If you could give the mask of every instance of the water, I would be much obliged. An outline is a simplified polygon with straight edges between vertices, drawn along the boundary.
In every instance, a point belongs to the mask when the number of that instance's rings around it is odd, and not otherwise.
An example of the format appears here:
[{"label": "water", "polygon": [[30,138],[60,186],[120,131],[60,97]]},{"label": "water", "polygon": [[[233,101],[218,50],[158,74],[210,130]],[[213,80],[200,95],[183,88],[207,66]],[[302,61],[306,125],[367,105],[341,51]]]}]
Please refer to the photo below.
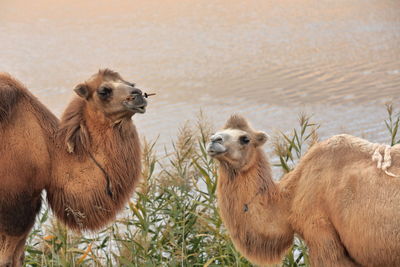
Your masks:
[{"label": "water", "polygon": [[313,120],[321,124],[320,132],[321,138],[340,133],[350,133],[377,142],[389,142],[383,121],[386,116],[384,103],[393,101],[395,105],[400,106],[398,93],[400,88],[400,0],[320,0],[316,1],[304,0],[267,1],[263,0],[197,0],[185,1],[171,0],[127,1],[38,0],[34,1],[0,0],[0,71],[6,71],[18,78],[56,114],[60,115],[72,95],[72,88],[101,68],[108,67],[117,71],[126,79],[136,82],[138,86],[149,92],[156,92],[157,96],[151,98],[147,114],[134,117],[141,134],[151,141],[159,135],[159,146],[168,145],[186,120],[193,120],[201,109],[216,127],[220,127],[231,113],[240,113],[246,116],[256,128],[272,134],[279,130],[285,132],[297,125],[298,113],[304,111],[313,116]]}]

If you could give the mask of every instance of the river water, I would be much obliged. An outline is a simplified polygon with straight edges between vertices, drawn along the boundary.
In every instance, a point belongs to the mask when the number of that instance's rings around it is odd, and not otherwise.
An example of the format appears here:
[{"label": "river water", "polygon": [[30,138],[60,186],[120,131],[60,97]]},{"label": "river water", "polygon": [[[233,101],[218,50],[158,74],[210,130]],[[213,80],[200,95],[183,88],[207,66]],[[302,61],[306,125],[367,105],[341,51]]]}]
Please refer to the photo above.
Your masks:
[{"label": "river water", "polygon": [[59,117],[72,95],[72,88],[101,68],[107,67],[117,71],[126,79],[137,83],[139,87],[158,94],[150,99],[148,113],[133,117],[141,134],[151,141],[159,136],[159,147],[168,146],[186,120],[194,121],[200,109],[218,129],[232,112],[246,115],[256,128],[273,134],[277,131],[287,132],[297,124],[298,113],[305,112],[313,116],[313,121],[321,124],[319,132],[322,138],[339,133],[349,133],[378,142],[389,142],[383,121],[386,117],[384,104],[391,101],[399,108],[400,74],[400,1],[396,0],[216,0],[119,0],[113,1],[51,0],[24,1],[20,0],[0,0],[0,71],[8,72],[19,79]]}]

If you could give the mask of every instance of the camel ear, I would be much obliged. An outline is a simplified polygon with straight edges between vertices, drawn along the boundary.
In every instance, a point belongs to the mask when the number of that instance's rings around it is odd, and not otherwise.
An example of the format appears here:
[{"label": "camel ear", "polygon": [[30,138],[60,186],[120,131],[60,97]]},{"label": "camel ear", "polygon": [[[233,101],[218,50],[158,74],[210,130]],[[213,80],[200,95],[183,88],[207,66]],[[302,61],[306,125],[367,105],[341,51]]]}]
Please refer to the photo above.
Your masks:
[{"label": "camel ear", "polygon": [[229,118],[224,127],[225,129],[229,128],[236,129],[244,130],[249,128],[249,125],[247,121],[244,117],[237,114],[234,114]]},{"label": "camel ear", "polygon": [[77,95],[85,99],[88,99],[89,95],[89,89],[87,85],[83,83],[81,84],[79,84],[73,89]]},{"label": "camel ear", "polygon": [[268,139],[269,138],[267,134],[263,132],[257,132],[255,135],[256,142],[257,146],[260,146],[264,144]]}]

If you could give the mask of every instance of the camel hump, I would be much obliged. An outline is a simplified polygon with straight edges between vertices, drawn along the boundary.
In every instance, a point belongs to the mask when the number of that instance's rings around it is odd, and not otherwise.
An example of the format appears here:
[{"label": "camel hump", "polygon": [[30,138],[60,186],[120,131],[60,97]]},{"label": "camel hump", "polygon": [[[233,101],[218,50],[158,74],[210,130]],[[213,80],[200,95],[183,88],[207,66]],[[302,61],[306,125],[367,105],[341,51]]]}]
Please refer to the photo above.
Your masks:
[{"label": "camel hump", "polygon": [[385,172],[388,176],[396,177],[400,177],[400,174],[395,174],[389,171],[389,169],[392,165],[392,155],[399,155],[400,149],[399,151],[400,145],[397,145],[393,147],[385,144],[373,143],[361,138],[345,134],[340,134],[327,139],[325,145],[334,150],[343,149],[350,151],[360,152],[369,156],[372,162],[376,163],[376,167],[381,170]]},{"label": "camel hump", "polygon": [[344,148],[357,150],[362,152],[373,153],[378,147],[382,146],[381,144],[373,143],[361,138],[354,136],[346,134],[339,134],[341,135],[337,135],[333,136],[326,140],[324,146],[326,146],[335,149],[335,148],[340,149]]},{"label": "camel hump", "polygon": [[16,105],[22,98],[25,94],[26,90],[24,86],[18,81],[12,77],[8,74],[4,73],[0,73],[0,124],[3,124],[7,122],[11,116],[14,109]]},{"label": "camel hump", "polygon": [[358,137],[346,134],[342,134],[338,135],[335,135],[323,142],[321,144],[323,148],[328,148],[329,151],[344,150],[358,152],[372,156],[378,152],[383,152],[386,150],[387,154],[389,150],[393,150],[390,146],[383,144],[369,142],[369,141]]}]

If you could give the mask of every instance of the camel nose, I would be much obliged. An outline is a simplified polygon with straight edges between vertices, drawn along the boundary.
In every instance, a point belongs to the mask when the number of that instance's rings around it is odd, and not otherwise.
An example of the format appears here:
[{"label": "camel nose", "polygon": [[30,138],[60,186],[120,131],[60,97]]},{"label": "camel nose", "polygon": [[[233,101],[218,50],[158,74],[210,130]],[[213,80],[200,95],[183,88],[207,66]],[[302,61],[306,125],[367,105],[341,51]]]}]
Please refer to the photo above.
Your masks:
[{"label": "camel nose", "polygon": [[210,137],[211,142],[207,144],[207,153],[211,156],[216,156],[226,152],[227,150],[227,149],[223,144],[223,136],[218,134],[211,136],[211,139]]},{"label": "camel nose", "polygon": [[211,137],[210,139],[212,143],[222,143],[223,141],[223,137],[221,135],[217,134],[212,136]]},{"label": "camel nose", "polygon": [[139,96],[143,96],[143,94],[141,90],[136,88],[133,88],[132,91],[131,89],[129,93],[131,94],[127,97],[127,100],[134,100]]}]

